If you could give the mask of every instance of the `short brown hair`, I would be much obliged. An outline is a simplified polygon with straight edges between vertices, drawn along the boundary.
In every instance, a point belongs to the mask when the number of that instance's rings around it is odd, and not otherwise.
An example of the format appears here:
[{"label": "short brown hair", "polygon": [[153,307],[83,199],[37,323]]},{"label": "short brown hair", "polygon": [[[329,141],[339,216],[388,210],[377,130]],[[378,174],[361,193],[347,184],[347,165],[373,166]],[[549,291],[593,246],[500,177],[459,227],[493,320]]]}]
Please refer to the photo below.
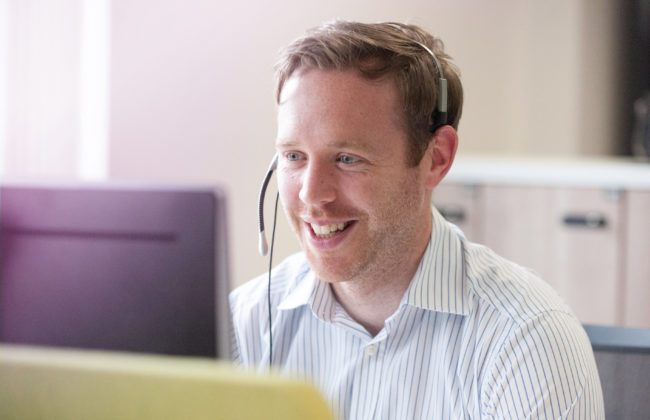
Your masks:
[{"label": "short brown hair", "polygon": [[451,57],[445,53],[443,43],[418,26],[391,22],[369,24],[337,20],[312,29],[285,48],[276,66],[276,99],[279,103],[283,86],[296,70],[303,68],[334,69],[357,69],[367,79],[376,79],[386,76],[394,78],[402,101],[405,128],[410,143],[409,152],[411,164],[419,163],[433,134],[429,131],[432,113],[437,105],[439,72],[432,57],[420,44],[426,45],[439,59],[448,87],[448,105],[447,124],[457,129],[462,112],[463,92],[458,68],[450,61]]}]

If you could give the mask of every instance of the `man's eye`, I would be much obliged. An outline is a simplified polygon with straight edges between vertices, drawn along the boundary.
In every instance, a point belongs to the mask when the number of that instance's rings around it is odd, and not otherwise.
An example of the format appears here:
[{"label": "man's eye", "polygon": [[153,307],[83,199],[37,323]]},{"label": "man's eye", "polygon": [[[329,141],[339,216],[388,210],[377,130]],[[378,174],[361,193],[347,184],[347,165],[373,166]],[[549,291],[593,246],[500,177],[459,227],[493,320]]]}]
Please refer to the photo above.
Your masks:
[{"label": "man's eye", "polygon": [[286,155],[287,160],[292,161],[296,161],[300,159],[300,155],[298,153],[292,152],[287,152]]},{"label": "man's eye", "polygon": [[339,161],[342,163],[347,164],[352,164],[357,162],[359,160],[351,156],[346,155],[342,155],[339,157]]}]

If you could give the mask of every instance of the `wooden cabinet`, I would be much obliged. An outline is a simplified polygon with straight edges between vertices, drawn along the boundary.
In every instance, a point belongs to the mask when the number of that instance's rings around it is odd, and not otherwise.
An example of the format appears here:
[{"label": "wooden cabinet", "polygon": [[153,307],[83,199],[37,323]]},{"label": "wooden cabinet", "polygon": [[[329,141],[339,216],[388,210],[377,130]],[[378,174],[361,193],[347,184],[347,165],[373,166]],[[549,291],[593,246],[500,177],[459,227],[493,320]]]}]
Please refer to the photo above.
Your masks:
[{"label": "wooden cabinet", "polygon": [[[483,193],[484,203],[482,214],[484,228],[482,236],[485,244],[501,255],[519,264],[533,269],[543,277],[548,279],[549,271],[553,267],[546,264],[553,250],[552,243],[553,234],[546,222],[554,210],[551,200],[553,191],[547,188],[530,188],[518,186],[507,186],[485,185]],[[556,282],[551,281],[552,286],[557,287]]]},{"label": "wooden cabinet", "polygon": [[[518,167],[515,174],[508,174],[508,169],[499,164],[498,177],[488,171],[465,167],[466,172],[451,177],[434,191],[434,204],[466,233],[469,240],[485,244],[504,257],[536,271],[557,290],[584,323],[650,328],[650,189],[627,189],[625,183],[601,173],[599,179],[587,181],[584,177],[577,183],[557,176],[552,181],[544,182],[544,171],[536,171],[534,176],[517,176],[524,168]],[[650,185],[650,165],[642,172]]]},{"label": "wooden cabinet", "polygon": [[627,206],[625,214],[626,223],[625,230],[625,242],[623,251],[625,256],[625,265],[622,285],[625,304],[623,312],[623,323],[628,326],[646,328],[650,328],[650,190],[634,190],[627,193]]},{"label": "wooden cabinet", "polygon": [[483,227],[482,223],[483,219],[480,215],[483,211],[481,197],[483,189],[475,185],[471,184],[444,183],[438,186],[434,191],[433,201],[438,209],[445,218],[460,228],[468,239],[474,242],[483,243]]},{"label": "wooden cabinet", "polygon": [[601,189],[557,188],[554,192],[554,209],[552,227],[554,245],[547,264],[553,267],[551,275],[556,283],[558,292],[567,299],[580,319],[586,323],[606,325],[622,325],[620,278],[623,263],[622,256],[623,247],[622,210],[622,193]]},{"label": "wooden cabinet", "polygon": [[621,271],[621,260],[619,254],[622,248],[621,209],[620,194],[598,189],[533,187],[486,186],[484,194],[485,206],[485,243],[503,256],[535,270],[562,295],[583,322],[615,325],[621,322],[619,311],[620,301],[617,279]]}]

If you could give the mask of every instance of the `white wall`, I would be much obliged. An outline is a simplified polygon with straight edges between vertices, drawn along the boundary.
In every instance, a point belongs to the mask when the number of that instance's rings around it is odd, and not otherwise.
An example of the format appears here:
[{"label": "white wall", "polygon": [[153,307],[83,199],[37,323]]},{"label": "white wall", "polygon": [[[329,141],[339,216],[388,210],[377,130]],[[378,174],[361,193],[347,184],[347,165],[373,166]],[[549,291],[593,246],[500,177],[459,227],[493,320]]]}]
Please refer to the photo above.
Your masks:
[{"label": "white wall", "polygon": [[0,21],[0,42],[7,41],[0,49],[4,53],[0,57],[0,75],[4,80],[0,81],[0,112],[4,112],[0,120],[0,148],[3,152],[0,156],[0,174],[14,176],[69,177],[74,175],[75,169],[79,114],[78,107],[79,47],[80,0],[61,0],[55,3],[47,0],[33,0],[25,1],[3,0]]},{"label": "white wall", "polygon": [[[606,89],[613,73],[611,42],[614,20],[609,2],[551,0],[542,3],[534,0],[458,1],[405,0],[400,2],[371,0],[315,2],[291,0],[246,2],[119,0],[113,2],[111,133],[110,173],[112,177],[197,182],[216,182],[226,186],[230,199],[231,240],[234,283],[238,284],[264,271],[268,262],[256,253],[256,202],[259,184],[273,153],[275,129],[272,70],[278,49],[309,28],[334,17],[367,21],[396,20],[420,24],[442,38],[461,69],[466,93],[466,103],[461,128],[461,153],[538,154],[566,155],[610,153],[613,124],[595,103],[607,103],[612,94]],[[276,259],[298,250],[282,216]],[[600,37],[600,42],[591,44],[593,33]],[[272,208],[272,200],[267,200],[267,209]]]},{"label": "white wall", "polygon": [[[278,49],[313,26],[336,17],[366,21],[398,20],[419,24],[442,38],[461,69],[467,99],[460,130],[460,153],[577,155],[610,153],[615,150],[616,129],[611,111],[615,107],[616,1],[606,0],[463,0],[453,1],[431,0],[331,0],[327,2],[289,0],[236,2],[197,0],[111,0],[110,26],[108,122],[109,153],[106,157],[109,178],[220,184],[229,192],[230,237],[233,281],[236,285],[265,270],[268,260],[257,255],[256,203],[259,184],[274,151],[275,123],[272,70]],[[78,119],[79,61],[82,7],[90,1],[62,0],[55,6],[44,0],[3,0],[10,18],[2,20],[8,28],[7,63],[0,63],[7,87],[5,116],[5,143],[0,145],[0,173],[78,176]],[[277,260],[298,249],[281,216]]]}]

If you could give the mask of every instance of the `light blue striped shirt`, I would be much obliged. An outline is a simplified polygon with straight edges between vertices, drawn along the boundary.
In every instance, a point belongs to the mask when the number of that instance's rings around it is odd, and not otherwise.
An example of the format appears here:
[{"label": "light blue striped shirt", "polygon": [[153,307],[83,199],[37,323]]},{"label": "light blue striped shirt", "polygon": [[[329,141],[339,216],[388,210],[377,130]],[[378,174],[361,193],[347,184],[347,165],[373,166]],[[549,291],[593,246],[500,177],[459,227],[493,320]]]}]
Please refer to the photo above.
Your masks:
[{"label": "light blue striped shirt", "polygon": [[[315,384],[330,403],[333,413],[340,419],[558,419],[604,419],[602,391],[590,343],[579,321],[551,288],[528,270],[499,257],[487,248],[469,242],[434,209],[434,226],[430,241],[416,273],[396,312],[386,321],[383,329],[374,337],[348,315],[337,302],[328,284],[317,280],[302,253],[291,256],[272,271],[272,307],[273,364],[286,373],[303,377]],[[267,369],[269,354],[266,274],[234,290],[230,297],[233,320],[233,354],[235,360],[245,366],[263,371]]]}]

